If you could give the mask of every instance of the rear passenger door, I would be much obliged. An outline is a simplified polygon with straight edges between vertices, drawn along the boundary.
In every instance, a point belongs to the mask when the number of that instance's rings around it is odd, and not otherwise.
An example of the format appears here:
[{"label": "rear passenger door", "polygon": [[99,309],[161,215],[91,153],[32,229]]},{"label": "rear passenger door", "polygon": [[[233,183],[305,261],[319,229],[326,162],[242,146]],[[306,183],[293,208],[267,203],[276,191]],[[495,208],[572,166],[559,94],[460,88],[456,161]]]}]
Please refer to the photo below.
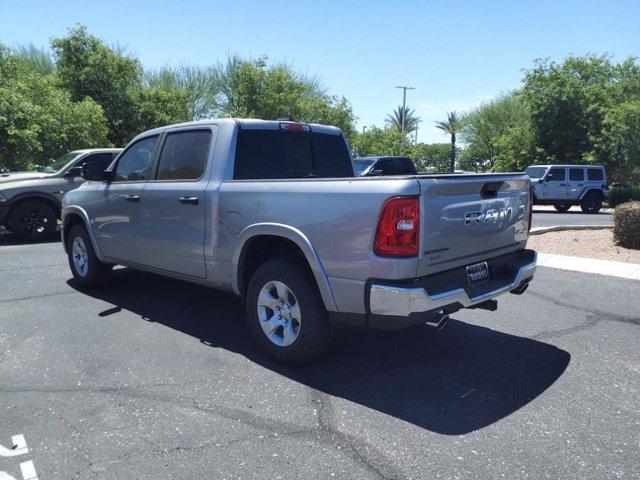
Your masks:
[{"label": "rear passenger door", "polygon": [[213,215],[216,206],[207,204],[205,190],[208,182],[206,173],[208,161],[211,154],[217,131],[215,127],[194,129],[186,129],[169,132],[164,137],[153,176],[146,186],[143,198],[140,229],[141,248],[139,264],[192,277],[206,278],[204,250],[207,210]]},{"label": "rear passenger door", "polygon": [[571,200],[575,200],[579,198],[584,188],[585,173],[584,168],[579,167],[569,168],[568,191],[568,198]]}]

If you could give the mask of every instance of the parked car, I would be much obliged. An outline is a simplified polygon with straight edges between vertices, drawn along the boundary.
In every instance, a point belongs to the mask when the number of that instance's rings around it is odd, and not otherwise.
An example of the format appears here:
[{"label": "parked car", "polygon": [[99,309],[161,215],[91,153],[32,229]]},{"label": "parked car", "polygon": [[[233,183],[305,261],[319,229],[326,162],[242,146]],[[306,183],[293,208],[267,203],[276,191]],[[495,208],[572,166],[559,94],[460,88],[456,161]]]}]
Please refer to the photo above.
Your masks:
[{"label": "parked car", "polygon": [[534,199],[534,204],[551,205],[559,212],[564,212],[574,205],[579,205],[584,213],[598,213],[602,207],[602,203],[606,199],[608,190],[606,170],[603,166],[591,165],[536,165],[527,167],[525,171],[532,180],[532,192]]},{"label": "parked car", "polygon": [[31,172],[12,172],[0,174],[0,224],[24,241],[37,241],[49,238],[55,234],[60,213],[62,196],[67,192],[76,188],[82,183],[81,168],[87,162],[98,163],[107,168],[121,149],[88,149],[69,152],[39,171]]},{"label": "parked car", "polygon": [[219,119],[180,124],[148,131],[135,138],[106,172],[102,164],[86,163],[83,176],[88,181],[63,197],[62,236],[72,274],[79,285],[96,287],[106,281],[115,263],[233,292],[244,299],[250,332],[265,352],[282,361],[298,363],[313,359],[327,344],[335,327],[346,324],[391,329],[426,323],[443,327],[449,314],[463,308],[496,309],[495,297],[506,292],[523,293],[536,270],[536,252],[525,249],[531,219],[530,180],[526,174],[416,175],[369,178],[353,176],[352,159],[339,128],[280,121]]},{"label": "parked car", "polygon": [[376,176],[399,175],[414,175],[418,173],[412,160],[408,157],[381,156],[379,157],[362,157],[354,159],[353,163],[355,176]]}]

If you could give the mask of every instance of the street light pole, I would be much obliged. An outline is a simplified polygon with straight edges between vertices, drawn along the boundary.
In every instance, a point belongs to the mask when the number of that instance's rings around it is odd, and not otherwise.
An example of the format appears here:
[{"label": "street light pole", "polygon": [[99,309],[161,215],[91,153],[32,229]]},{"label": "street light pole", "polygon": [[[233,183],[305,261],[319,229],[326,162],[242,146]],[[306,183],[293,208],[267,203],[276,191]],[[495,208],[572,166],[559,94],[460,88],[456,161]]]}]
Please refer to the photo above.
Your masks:
[{"label": "street light pole", "polygon": [[401,120],[401,131],[403,135],[405,132],[405,128],[406,106],[406,94],[407,90],[412,90],[416,89],[414,87],[406,86],[396,86],[395,88],[399,89],[403,89],[403,105],[401,115],[402,115]]}]

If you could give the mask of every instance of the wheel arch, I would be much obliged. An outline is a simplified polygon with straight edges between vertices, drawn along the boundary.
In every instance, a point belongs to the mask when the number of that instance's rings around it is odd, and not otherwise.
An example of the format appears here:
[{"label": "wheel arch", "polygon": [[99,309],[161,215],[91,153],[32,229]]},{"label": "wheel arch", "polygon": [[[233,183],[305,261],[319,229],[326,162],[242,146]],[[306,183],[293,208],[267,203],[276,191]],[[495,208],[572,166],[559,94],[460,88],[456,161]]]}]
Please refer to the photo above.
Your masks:
[{"label": "wheel arch", "polygon": [[[308,238],[299,230],[294,227],[282,224],[272,223],[253,224],[241,232],[237,248],[232,260],[232,267],[236,273],[232,278],[232,286],[235,293],[243,297],[252,273],[264,261],[275,258],[290,257],[298,258],[304,261],[313,277],[326,309],[330,311],[337,311],[335,301],[327,278],[318,255]],[[256,256],[262,262],[255,262]],[[275,251],[270,250],[269,247],[274,247]],[[285,255],[280,254],[285,251]]]},{"label": "wheel arch", "polygon": [[25,202],[34,200],[41,201],[53,208],[59,218],[60,217],[61,211],[61,203],[59,199],[53,195],[42,192],[32,191],[34,192],[23,192],[10,199],[8,217],[14,209]]},{"label": "wheel arch", "polygon": [[601,189],[595,188],[587,188],[581,195],[579,198],[581,202],[585,197],[591,193],[595,193],[599,198],[603,200],[605,196]]},{"label": "wheel arch", "polygon": [[63,248],[67,254],[67,241],[68,235],[71,229],[74,226],[78,224],[83,224],[88,233],[95,253],[100,261],[105,261],[100,253],[99,248],[86,211],[80,207],[76,206],[65,207],[62,213],[62,224],[61,235]]}]

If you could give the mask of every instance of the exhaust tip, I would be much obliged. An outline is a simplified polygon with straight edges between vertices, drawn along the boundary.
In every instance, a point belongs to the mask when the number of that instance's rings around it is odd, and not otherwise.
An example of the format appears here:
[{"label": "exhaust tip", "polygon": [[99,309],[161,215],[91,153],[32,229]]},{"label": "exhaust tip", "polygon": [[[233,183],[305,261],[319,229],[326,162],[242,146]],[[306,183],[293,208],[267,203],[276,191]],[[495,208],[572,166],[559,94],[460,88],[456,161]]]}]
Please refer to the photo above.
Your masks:
[{"label": "exhaust tip", "polygon": [[522,284],[516,288],[510,291],[510,293],[517,295],[521,295],[522,294],[528,289],[529,285],[529,283],[527,282]]}]

